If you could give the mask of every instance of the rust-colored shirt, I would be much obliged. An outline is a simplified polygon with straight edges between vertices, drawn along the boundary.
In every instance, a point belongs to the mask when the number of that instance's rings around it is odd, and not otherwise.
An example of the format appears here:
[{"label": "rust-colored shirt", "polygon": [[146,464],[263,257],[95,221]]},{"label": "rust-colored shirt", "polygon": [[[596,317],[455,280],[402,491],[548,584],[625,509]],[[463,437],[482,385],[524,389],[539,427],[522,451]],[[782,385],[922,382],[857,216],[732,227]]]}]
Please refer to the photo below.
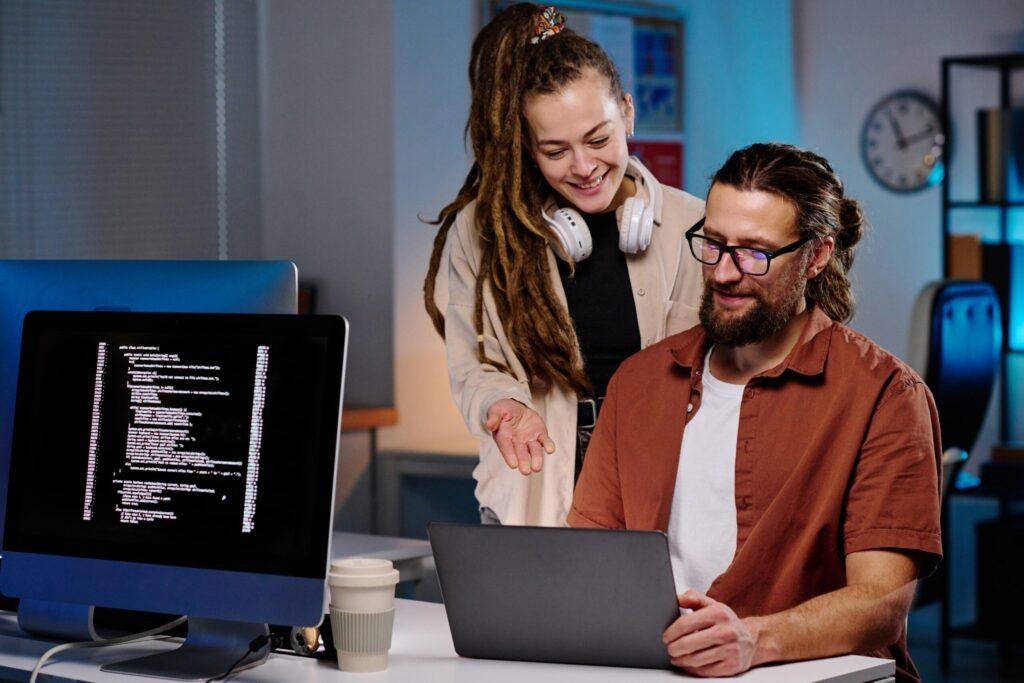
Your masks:
[{"label": "rust-colored shirt", "polygon": [[[736,552],[730,567],[708,588],[709,596],[730,606],[740,617],[776,613],[845,586],[845,556],[856,551],[893,548],[914,553],[926,575],[941,558],[939,511],[940,432],[933,397],[919,376],[903,363],[860,334],[832,320],[815,307],[796,346],[782,363],[748,381],[740,409],[735,462]],[[626,360],[612,379],[589,448],[567,520],[570,526],[667,530],[684,427],[700,408],[704,355],[710,342],[701,326],[663,340]],[[861,654],[894,658],[900,680],[917,680],[917,673],[906,650],[906,632],[888,649]]]}]

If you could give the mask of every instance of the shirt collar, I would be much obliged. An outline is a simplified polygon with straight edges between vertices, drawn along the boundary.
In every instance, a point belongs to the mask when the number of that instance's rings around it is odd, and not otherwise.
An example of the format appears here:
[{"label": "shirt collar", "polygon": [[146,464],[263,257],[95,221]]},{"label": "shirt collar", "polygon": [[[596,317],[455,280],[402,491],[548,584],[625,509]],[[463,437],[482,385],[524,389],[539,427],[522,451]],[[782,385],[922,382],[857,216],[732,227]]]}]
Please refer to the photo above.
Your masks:
[{"label": "shirt collar", "polygon": [[[812,306],[809,317],[797,342],[783,361],[774,367],[760,374],[760,377],[777,378],[787,371],[810,377],[823,374],[831,339],[831,329],[836,323],[817,306]],[[677,344],[673,345],[669,350],[676,364],[687,370],[702,369],[704,356],[711,342],[703,326],[698,326],[689,334],[684,334]]]}]

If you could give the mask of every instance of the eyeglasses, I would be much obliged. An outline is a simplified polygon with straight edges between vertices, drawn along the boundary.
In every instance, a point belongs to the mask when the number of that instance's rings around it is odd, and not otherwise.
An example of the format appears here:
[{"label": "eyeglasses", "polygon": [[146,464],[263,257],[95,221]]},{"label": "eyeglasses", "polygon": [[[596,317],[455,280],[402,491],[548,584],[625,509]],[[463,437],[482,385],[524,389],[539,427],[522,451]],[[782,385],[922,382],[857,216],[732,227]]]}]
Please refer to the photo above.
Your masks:
[{"label": "eyeglasses", "polygon": [[703,218],[685,233],[692,256],[705,265],[717,265],[725,253],[729,253],[738,270],[745,274],[756,276],[766,275],[772,259],[781,255],[795,251],[815,237],[805,237],[772,251],[749,247],[730,246],[702,235],[695,234],[704,226],[705,219]]}]

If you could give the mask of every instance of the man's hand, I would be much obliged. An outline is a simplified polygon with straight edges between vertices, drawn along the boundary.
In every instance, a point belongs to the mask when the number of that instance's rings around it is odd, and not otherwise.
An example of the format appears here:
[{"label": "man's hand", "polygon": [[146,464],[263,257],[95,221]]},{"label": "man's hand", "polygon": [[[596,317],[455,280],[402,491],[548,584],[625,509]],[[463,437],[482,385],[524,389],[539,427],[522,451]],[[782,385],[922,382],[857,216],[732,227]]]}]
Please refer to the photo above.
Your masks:
[{"label": "man's hand", "polygon": [[537,412],[512,399],[501,399],[490,406],[485,424],[486,429],[491,432],[501,454],[510,468],[517,469],[524,475],[541,471],[544,453],[551,454],[555,452],[555,445],[548,435],[544,421]]},{"label": "man's hand", "polygon": [[738,617],[727,605],[714,601],[696,590],[689,590],[678,597],[679,606],[693,611],[681,616],[666,629],[663,636],[672,664],[693,675],[702,676],[732,676],[746,671],[753,665],[758,636],[757,629]]}]

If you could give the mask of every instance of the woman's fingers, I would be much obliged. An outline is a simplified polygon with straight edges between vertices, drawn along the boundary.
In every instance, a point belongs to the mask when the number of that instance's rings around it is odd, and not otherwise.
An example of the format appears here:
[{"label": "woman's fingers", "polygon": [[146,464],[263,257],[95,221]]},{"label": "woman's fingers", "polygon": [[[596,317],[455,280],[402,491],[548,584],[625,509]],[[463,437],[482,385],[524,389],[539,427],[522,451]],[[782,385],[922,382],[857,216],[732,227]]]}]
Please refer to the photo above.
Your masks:
[{"label": "woman's fingers", "polygon": [[512,439],[509,435],[503,435],[498,432],[494,433],[494,439],[503,458],[510,469],[516,469],[518,465],[518,461]]},{"label": "woman's fingers", "polygon": [[513,440],[513,444],[518,467],[521,474],[528,475],[531,473],[531,462],[530,453],[528,448],[526,442]]},{"label": "woman's fingers", "polygon": [[548,435],[546,431],[542,431],[538,438],[539,443],[543,448],[546,453],[551,454],[555,453],[555,444],[551,438]]},{"label": "woman's fingers", "polygon": [[531,472],[538,472],[542,469],[544,450],[539,441],[534,440],[527,442],[527,446],[530,456]]}]

